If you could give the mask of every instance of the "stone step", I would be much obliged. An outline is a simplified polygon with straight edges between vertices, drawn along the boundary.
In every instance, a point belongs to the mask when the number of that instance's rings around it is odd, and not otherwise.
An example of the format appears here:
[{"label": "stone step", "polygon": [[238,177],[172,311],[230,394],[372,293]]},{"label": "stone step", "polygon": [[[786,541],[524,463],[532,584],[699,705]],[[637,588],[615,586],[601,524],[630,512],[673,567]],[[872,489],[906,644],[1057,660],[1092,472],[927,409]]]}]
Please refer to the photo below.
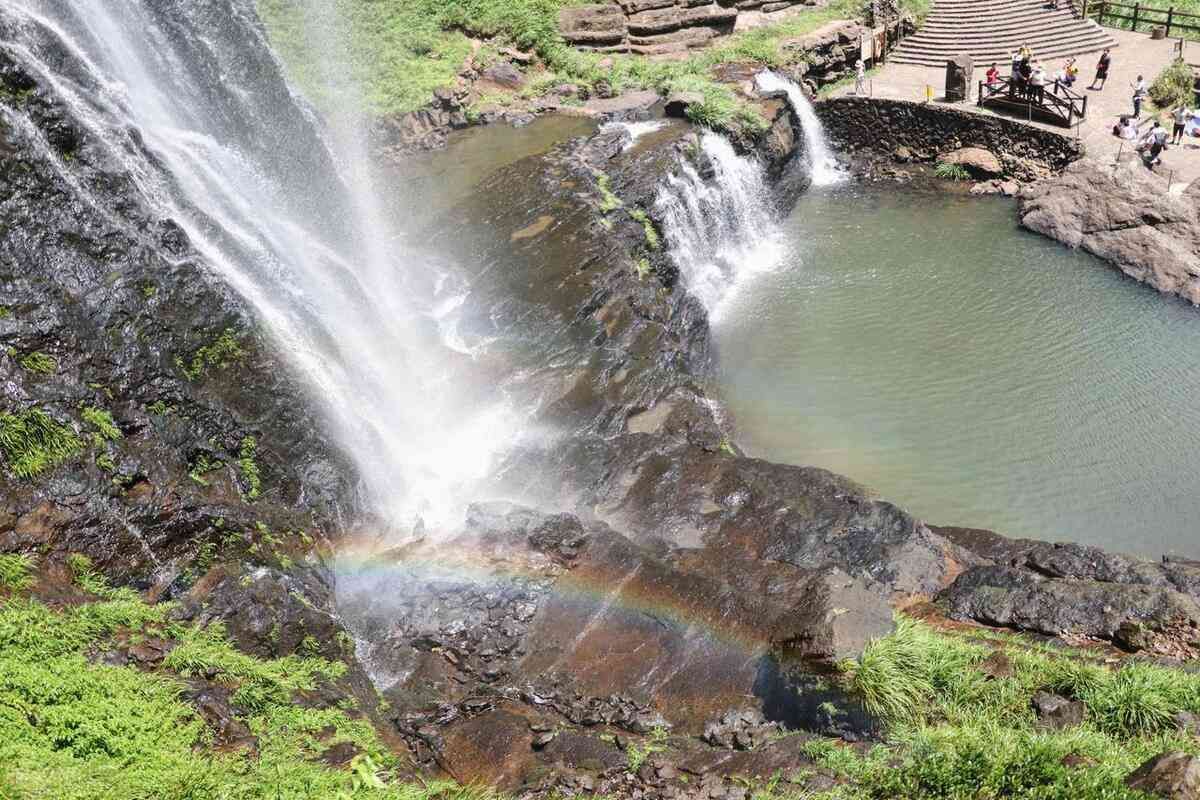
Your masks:
[{"label": "stone step", "polygon": [[[933,54],[910,53],[892,56],[891,61],[898,64],[905,64],[938,68],[943,68],[951,56]],[[1003,66],[1007,59],[1008,55],[977,53],[971,55],[977,67],[985,67],[993,63]],[[1099,52],[1095,49],[1081,53],[1078,47],[1065,47],[1060,50],[1052,51],[1047,51],[1046,59],[1062,59]]]},{"label": "stone step", "polygon": [[983,46],[989,49],[999,49],[1005,47],[1018,48],[1022,44],[1027,44],[1037,57],[1037,43],[1067,37],[1071,38],[1090,37],[1108,38],[1105,33],[1082,28],[1069,30],[1032,30],[1021,32],[1021,36],[967,35],[950,35],[922,32],[909,37],[904,42],[908,47],[932,45],[972,47],[976,48]]}]

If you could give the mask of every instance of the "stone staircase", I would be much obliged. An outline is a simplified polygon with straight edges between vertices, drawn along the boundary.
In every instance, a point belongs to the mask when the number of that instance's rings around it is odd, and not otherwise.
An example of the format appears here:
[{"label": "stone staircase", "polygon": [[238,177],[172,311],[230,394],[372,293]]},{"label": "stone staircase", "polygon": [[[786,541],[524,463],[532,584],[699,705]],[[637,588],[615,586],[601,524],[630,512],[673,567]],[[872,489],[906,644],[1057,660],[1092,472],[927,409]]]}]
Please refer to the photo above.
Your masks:
[{"label": "stone staircase", "polygon": [[1052,8],[1043,0],[936,0],[926,21],[918,32],[904,40],[889,58],[892,62],[942,68],[948,59],[958,55],[970,55],[977,69],[997,62],[1006,73],[1012,53],[1026,43],[1048,69],[1051,61],[1098,51],[1117,46],[1107,32],[1093,21],[1079,19],[1066,2],[1060,2],[1061,9]]}]

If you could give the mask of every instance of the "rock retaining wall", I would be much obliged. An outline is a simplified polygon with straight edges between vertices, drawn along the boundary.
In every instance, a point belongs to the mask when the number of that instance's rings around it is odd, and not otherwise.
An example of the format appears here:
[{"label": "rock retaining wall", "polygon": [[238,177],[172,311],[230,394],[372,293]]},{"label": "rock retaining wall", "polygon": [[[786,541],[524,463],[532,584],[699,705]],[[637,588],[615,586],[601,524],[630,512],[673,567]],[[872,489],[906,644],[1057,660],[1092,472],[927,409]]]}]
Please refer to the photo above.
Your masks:
[{"label": "rock retaining wall", "polygon": [[606,52],[629,52],[647,55],[663,55],[705,46],[715,38],[732,33],[743,11],[771,13],[802,5],[817,5],[819,0],[614,0],[610,2],[565,8],[560,12],[559,23],[560,32],[568,43],[581,48]]},{"label": "rock retaining wall", "polygon": [[1004,178],[1028,182],[1056,174],[1083,155],[1082,145],[1073,138],[1010,120],[938,105],[859,97],[839,97],[816,103],[816,109],[829,137],[840,150],[853,153],[859,151],[890,156],[899,162],[935,162],[945,155],[963,148],[981,148],[993,154],[1001,163]]}]

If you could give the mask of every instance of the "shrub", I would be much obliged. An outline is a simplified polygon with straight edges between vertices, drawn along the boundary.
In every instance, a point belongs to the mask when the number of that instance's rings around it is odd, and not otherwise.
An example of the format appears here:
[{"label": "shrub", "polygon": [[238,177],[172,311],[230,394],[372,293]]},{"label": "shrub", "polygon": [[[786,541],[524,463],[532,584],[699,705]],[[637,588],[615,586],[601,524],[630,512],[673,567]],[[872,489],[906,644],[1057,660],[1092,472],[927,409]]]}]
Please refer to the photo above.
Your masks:
[{"label": "shrub", "polygon": [[1177,59],[1174,63],[1163,70],[1156,78],[1149,88],[1150,97],[1158,108],[1174,108],[1178,106],[1192,106],[1195,98],[1194,89],[1194,80],[1192,68],[1181,59]]}]

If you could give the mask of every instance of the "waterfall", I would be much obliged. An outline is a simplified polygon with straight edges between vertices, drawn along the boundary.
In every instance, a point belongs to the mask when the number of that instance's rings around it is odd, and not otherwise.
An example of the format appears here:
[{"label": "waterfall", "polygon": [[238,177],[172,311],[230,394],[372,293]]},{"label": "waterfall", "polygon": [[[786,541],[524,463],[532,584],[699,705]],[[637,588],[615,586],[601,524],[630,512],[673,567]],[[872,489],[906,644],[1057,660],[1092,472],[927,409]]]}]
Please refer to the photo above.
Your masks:
[{"label": "waterfall", "polygon": [[[380,211],[358,119],[333,113],[326,128],[289,88],[268,45],[251,0],[87,0],[0,0],[0,44],[56,94],[116,169],[131,177],[154,213],[179,223],[203,258],[203,266],[249,302],[265,330],[321,406],[340,445],[356,462],[367,507],[387,526],[405,530],[419,520],[436,525],[460,518],[460,502],[517,425],[512,412],[491,381],[471,375],[472,342],[459,335],[454,321],[470,292],[466,278],[453,266],[407,248],[402,233]],[[310,35],[335,29],[331,4],[314,1],[306,11]],[[19,130],[31,129],[18,108],[0,105],[3,122]],[[85,201],[104,210],[104,198],[80,185]],[[55,166],[69,179],[70,165],[59,160]],[[334,74],[343,67],[330,61],[321,68]],[[340,109],[355,105],[354,98],[342,97]]]},{"label": "waterfall", "polygon": [[711,167],[712,177],[707,179],[695,165],[684,159],[677,173],[670,175],[658,194],[654,205],[663,222],[671,254],[690,292],[704,304],[716,322],[741,283],[755,273],[772,269],[780,261],[781,245],[771,200],[762,166],[755,161],[738,155],[728,141],[716,134],[706,133],[700,139],[700,161]]},{"label": "waterfall", "polygon": [[811,104],[799,86],[771,71],[763,71],[756,76],[756,84],[761,92],[784,92],[801,123],[812,182],[814,186],[825,186],[839,183],[845,179],[845,174],[831,153],[825,136],[823,127]]}]

